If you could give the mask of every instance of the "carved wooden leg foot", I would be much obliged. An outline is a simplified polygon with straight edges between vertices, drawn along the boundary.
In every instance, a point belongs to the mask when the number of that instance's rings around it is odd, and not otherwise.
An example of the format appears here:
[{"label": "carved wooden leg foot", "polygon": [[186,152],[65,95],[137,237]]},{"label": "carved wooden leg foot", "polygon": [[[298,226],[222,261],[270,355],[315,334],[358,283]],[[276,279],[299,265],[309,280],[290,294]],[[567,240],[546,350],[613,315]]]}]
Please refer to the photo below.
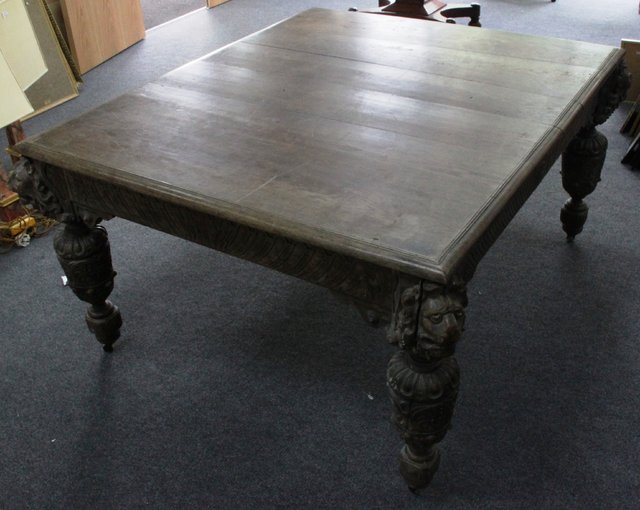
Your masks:
[{"label": "carved wooden leg foot", "polygon": [[582,231],[588,215],[588,205],[582,200],[594,191],[599,181],[606,154],[608,143],[606,137],[596,130],[594,126],[589,126],[582,129],[569,145],[562,156],[562,179],[563,187],[571,197],[565,204],[561,211],[561,223],[569,241]]},{"label": "carved wooden leg foot", "polygon": [[59,261],[68,279],[68,284],[76,295],[82,300],[90,304],[85,318],[89,329],[103,346],[105,351],[111,352],[113,343],[119,338],[122,321],[119,310],[107,299],[113,289],[115,273],[112,266],[109,242],[106,230],[102,226],[90,227],[79,221],[65,223],[65,228],[57,234],[54,240],[54,247]]},{"label": "carved wooden leg foot", "polygon": [[405,443],[400,455],[400,472],[412,491],[428,486],[439,466],[440,454],[436,446],[444,437],[449,428],[457,395],[459,379],[459,372],[455,358],[449,357],[433,366],[421,366],[415,363],[407,352],[399,351],[391,360],[388,370],[388,385],[393,405],[392,420],[399,431]]},{"label": "carved wooden leg foot", "polygon": [[434,447],[430,453],[432,454],[425,458],[419,457],[412,453],[408,446],[405,445],[400,452],[400,472],[407,483],[409,488],[413,493],[417,493],[419,489],[428,486],[439,466],[440,462],[440,453],[438,449]]},{"label": "carved wooden leg foot", "polygon": [[120,328],[122,324],[121,314],[117,306],[113,305],[108,299],[102,305],[91,305],[88,309],[85,318],[89,329],[96,337],[99,342],[103,344],[103,349],[107,352],[112,352],[112,345],[120,337]]},{"label": "carved wooden leg foot", "polygon": [[463,330],[466,295],[463,287],[445,287],[423,283],[402,291],[390,333],[391,340],[397,342],[401,349],[392,358],[388,366],[387,381],[392,404],[392,420],[405,443],[400,455],[400,472],[412,491],[425,487],[429,484],[439,466],[440,456],[437,445],[445,436],[450,426],[459,386],[459,370],[453,352]]},{"label": "carved wooden leg foot", "polygon": [[563,229],[567,235],[567,240],[572,241],[582,230],[588,215],[588,207],[586,203],[580,199],[576,200],[570,197],[565,203],[561,210],[561,214],[560,216],[563,227]]}]

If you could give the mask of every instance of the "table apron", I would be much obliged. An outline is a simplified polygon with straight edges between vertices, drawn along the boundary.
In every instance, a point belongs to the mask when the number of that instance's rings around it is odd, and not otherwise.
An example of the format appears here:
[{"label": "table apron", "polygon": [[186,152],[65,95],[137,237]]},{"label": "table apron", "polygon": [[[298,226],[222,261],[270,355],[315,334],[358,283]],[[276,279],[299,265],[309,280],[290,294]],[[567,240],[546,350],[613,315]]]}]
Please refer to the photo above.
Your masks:
[{"label": "table apron", "polygon": [[[63,172],[64,188],[56,186],[55,196],[72,204],[75,209],[92,211],[104,219],[115,216],[209,247],[216,250],[319,285],[350,298],[358,308],[374,311],[381,320],[388,322],[393,306],[393,293],[399,278],[417,279],[408,275],[404,276],[395,270],[322,248],[243,225],[192,208],[187,204],[177,204],[154,197],[117,185],[70,172]],[[60,180],[59,173],[55,179]]]}]

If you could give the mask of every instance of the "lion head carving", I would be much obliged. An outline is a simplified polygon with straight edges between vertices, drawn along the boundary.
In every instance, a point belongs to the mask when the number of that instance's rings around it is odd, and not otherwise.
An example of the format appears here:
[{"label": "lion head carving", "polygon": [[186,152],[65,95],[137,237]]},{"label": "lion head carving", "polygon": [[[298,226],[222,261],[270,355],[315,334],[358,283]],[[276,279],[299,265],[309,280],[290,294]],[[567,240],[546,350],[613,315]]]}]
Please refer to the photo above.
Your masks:
[{"label": "lion head carving", "polygon": [[464,328],[465,314],[464,309],[467,303],[466,293],[462,285],[443,286],[434,284],[423,283],[406,288],[401,294],[390,332],[390,341],[398,344],[400,348],[407,350],[416,358],[429,363],[452,355],[455,350],[455,345],[460,338]]}]

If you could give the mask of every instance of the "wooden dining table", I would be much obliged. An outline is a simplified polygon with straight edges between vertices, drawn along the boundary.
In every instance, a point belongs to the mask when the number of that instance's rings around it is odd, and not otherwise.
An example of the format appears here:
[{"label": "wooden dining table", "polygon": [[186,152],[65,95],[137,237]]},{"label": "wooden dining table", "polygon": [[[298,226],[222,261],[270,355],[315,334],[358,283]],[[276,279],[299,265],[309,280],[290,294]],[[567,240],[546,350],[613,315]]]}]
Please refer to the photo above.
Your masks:
[{"label": "wooden dining table", "polygon": [[465,325],[466,286],[480,261],[558,158],[562,155],[562,183],[569,196],[561,211],[561,223],[570,241],[582,230],[588,213],[584,198],[596,188],[606,153],[607,139],[597,130],[622,100],[630,80],[622,62],[623,50],[602,45],[364,13],[311,9],[225,47],[42,134],[27,139],[15,147],[22,155],[11,182],[25,200],[65,224],[54,237],[55,252],[77,297],[89,303],[86,322],[106,351],[112,351],[123,324],[119,309],[109,299],[115,277],[104,220],[121,217],[323,286],[348,299],[373,325],[387,325],[388,340],[398,346],[385,374],[392,406],[392,420],[404,442],[400,456],[400,471],[412,491],[428,485],[441,459],[438,446],[449,428],[459,387],[459,368],[453,352]]}]

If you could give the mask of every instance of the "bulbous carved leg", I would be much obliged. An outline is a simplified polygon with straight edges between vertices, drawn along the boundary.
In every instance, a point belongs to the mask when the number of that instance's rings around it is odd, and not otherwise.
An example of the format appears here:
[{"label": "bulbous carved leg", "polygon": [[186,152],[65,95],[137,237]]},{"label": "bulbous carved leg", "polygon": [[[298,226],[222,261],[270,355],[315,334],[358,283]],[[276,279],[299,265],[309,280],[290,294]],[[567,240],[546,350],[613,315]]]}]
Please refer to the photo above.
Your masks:
[{"label": "bulbous carved leg", "polygon": [[463,287],[446,287],[422,283],[403,290],[399,300],[390,332],[390,340],[399,344],[400,350],[392,358],[388,366],[387,381],[392,403],[392,420],[405,443],[400,455],[400,472],[412,491],[428,486],[438,468],[440,457],[437,445],[444,437],[450,425],[459,385],[459,371],[457,363],[453,355],[456,343],[460,338],[464,323],[464,307],[466,303],[466,294]]},{"label": "bulbous carved leg", "polygon": [[103,345],[104,350],[108,352],[112,351],[112,345],[119,338],[122,321],[119,309],[107,299],[113,289],[115,272],[113,270],[109,243],[106,230],[100,226],[90,227],[79,221],[65,223],[64,229],[57,234],[54,240],[54,247],[59,261],[68,279],[68,284],[76,295],[82,300],[90,304],[85,317],[89,329]]},{"label": "bulbous carved leg", "polygon": [[601,171],[603,167],[608,143],[606,137],[591,126],[582,129],[569,145],[562,156],[562,179],[563,187],[571,197],[564,205],[561,211],[561,222],[569,240],[573,240],[582,230],[588,216],[588,205],[582,200],[594,191],[600,179]]},{"label": "bulbous carved leg", "polygon": [[436,446],[445,436],[450,424],[457,395],[459,379],[459,371],[455,357],[448,357],[427,367],[420,359],[415,359],[406,351],[399,351],[391,359],[388,369],[388,384],[393,405],[392,420],[405,443],[400,455],[400,472],[412,490],[427,486],[438,468],[440,460],[440,454]]},{"label": "bulbous carved leg", "polygon": [[581,231],[587,218],[588,208],[583,199],[589,194],[593,192],[599,180],[605,157],[608,143],[606,137],[597,131],[594,127],[605,122],[624,99],[631,82],[630,75],[627,70],[625,64],[621,61],[612,72],[598,94],[598,100],[590,120],[586,126],[582,128],[566,149],[562,156],[562,180],[565,190],[572,196],[565,204],[561,212],[561,220],[568,239],[572,240]]}]

